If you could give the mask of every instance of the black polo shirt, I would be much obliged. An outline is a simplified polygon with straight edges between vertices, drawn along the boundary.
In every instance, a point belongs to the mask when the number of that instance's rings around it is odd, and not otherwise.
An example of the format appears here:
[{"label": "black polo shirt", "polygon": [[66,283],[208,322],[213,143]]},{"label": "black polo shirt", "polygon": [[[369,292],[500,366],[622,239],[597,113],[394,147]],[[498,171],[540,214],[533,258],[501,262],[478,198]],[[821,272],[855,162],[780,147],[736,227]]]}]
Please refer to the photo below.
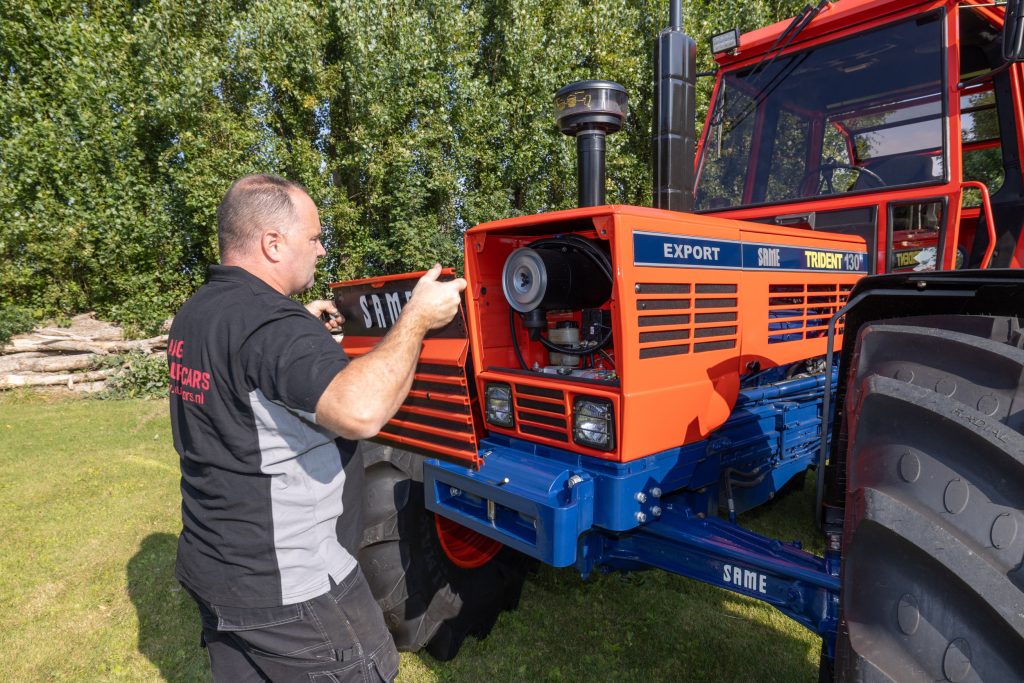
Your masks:
[{"label": "black polo shirt", "polygon": [[211,604],[240,607],[268,607],[298,603],[329,591],[331,576],[338,583],[357,566],[353,555],[362,529],[362,462],[356,455],[357,443],[341,439],[316,423],[315,406],[329,383],[348,363],[347,355],[319,321],[302,306],[243,269],[229,266],[212,266],[209,279],[177,313],[169,335],[170,411],[175,448],[180,455],[183,528],[179,540],[176,574],[183,584]]}]

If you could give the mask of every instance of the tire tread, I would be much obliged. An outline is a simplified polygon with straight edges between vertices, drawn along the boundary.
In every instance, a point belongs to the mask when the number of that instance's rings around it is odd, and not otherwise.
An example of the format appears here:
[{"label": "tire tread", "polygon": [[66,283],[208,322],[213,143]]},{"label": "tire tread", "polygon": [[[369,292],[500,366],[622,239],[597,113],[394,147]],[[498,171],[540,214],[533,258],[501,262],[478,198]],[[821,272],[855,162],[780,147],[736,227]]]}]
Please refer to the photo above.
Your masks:
[{"label": "tire tread", "polygon": [[525,556],[504,547],[489,564],[474,570],[462,570],[449,561],[439,543],[433,517],[424,507],[422,479],[422,457],[387,445],[370,443],[364,448],[366,525],[358,558],[399,650],[415,652],[425,648],[436,659],[447,660],[456,655],[467,636],[486,637],[502,610],[515,608],[521,592],[529,562]]},{"label": "tire tread", "polygon": [[1024,548],[1024,359],[1017,321],[979,316],[932,316],[869,324],[862,328],[853,360],[854,373],[845,402],[844,426],[848,441],[840,634],[836,665],[837,679],[851,681],[1024,681],[1024,585],[1020,571]]}]

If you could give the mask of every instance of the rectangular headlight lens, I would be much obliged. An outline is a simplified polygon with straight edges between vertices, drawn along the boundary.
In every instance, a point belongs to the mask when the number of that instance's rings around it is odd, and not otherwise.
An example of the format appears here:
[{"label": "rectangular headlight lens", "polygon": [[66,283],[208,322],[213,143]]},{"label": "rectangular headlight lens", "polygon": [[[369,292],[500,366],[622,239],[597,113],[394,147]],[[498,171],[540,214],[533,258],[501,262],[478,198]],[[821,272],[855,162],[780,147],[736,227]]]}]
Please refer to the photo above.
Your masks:
[{"label": "rectangular headlight lens", "polygon": [[575,443],[600,450],[610,451],[615,449],[614,416],[614,410],[610,400],[591,397],[575,397],[573,405],[573,436]]},{"label": "rectangular headlight lens", "polygon": [[510,385],[503,383],[486,383],[485,388],[485,401],[486,419],[488,423],[507,428],[512,428],[514,424],[512,405],[512,397]]}]

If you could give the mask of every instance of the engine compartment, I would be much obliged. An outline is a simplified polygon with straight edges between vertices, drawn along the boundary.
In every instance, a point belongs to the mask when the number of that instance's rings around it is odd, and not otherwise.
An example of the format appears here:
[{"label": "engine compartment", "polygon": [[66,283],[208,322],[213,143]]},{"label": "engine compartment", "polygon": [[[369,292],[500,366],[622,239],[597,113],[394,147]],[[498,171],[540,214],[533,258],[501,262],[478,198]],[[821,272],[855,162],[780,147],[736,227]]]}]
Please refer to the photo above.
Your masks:
[{"label": "engine compartment", "polygon": [[473,227],[466,235],[467,314],[478,390],[488,431],[535,441],[606,459],[627,461],[704,439],[730,416],[744,375],[824,354],[829,320],[868,267],[863,239],[640,207],[598,206],[504,220]]}]

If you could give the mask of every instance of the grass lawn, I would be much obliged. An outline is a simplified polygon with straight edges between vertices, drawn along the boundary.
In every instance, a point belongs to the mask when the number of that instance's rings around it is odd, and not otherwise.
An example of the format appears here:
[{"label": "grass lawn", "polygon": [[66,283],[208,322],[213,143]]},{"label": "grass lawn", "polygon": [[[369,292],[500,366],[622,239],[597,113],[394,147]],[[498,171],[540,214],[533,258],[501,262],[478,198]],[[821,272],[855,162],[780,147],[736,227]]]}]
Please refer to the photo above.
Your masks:
[{"label": "grass lawn", "polygon": [[[17,392],[0,398],[0,641],[4,662],[0,677],[4,681],[208,681],[208,665],[199,647],[196,608],[172,577],[176,539],[180,527],[177,458],[171,443],[166,401],[119,401],[59,400]],[[768,606],[693,581],[659,572],[597,575],[584,582],[572,570],[543,567],[528,580],[518,611],[503,614],[488,639],[468,642],[454,662],[440,663],[428,656],[403,653],[399,682],[455,681],[499,683],[506,681],[816,681],[820,640]],[[741,521],[758,531],[786,539],[801,538],[812,551],[823,550],[812,520],[813,483]]]}]

